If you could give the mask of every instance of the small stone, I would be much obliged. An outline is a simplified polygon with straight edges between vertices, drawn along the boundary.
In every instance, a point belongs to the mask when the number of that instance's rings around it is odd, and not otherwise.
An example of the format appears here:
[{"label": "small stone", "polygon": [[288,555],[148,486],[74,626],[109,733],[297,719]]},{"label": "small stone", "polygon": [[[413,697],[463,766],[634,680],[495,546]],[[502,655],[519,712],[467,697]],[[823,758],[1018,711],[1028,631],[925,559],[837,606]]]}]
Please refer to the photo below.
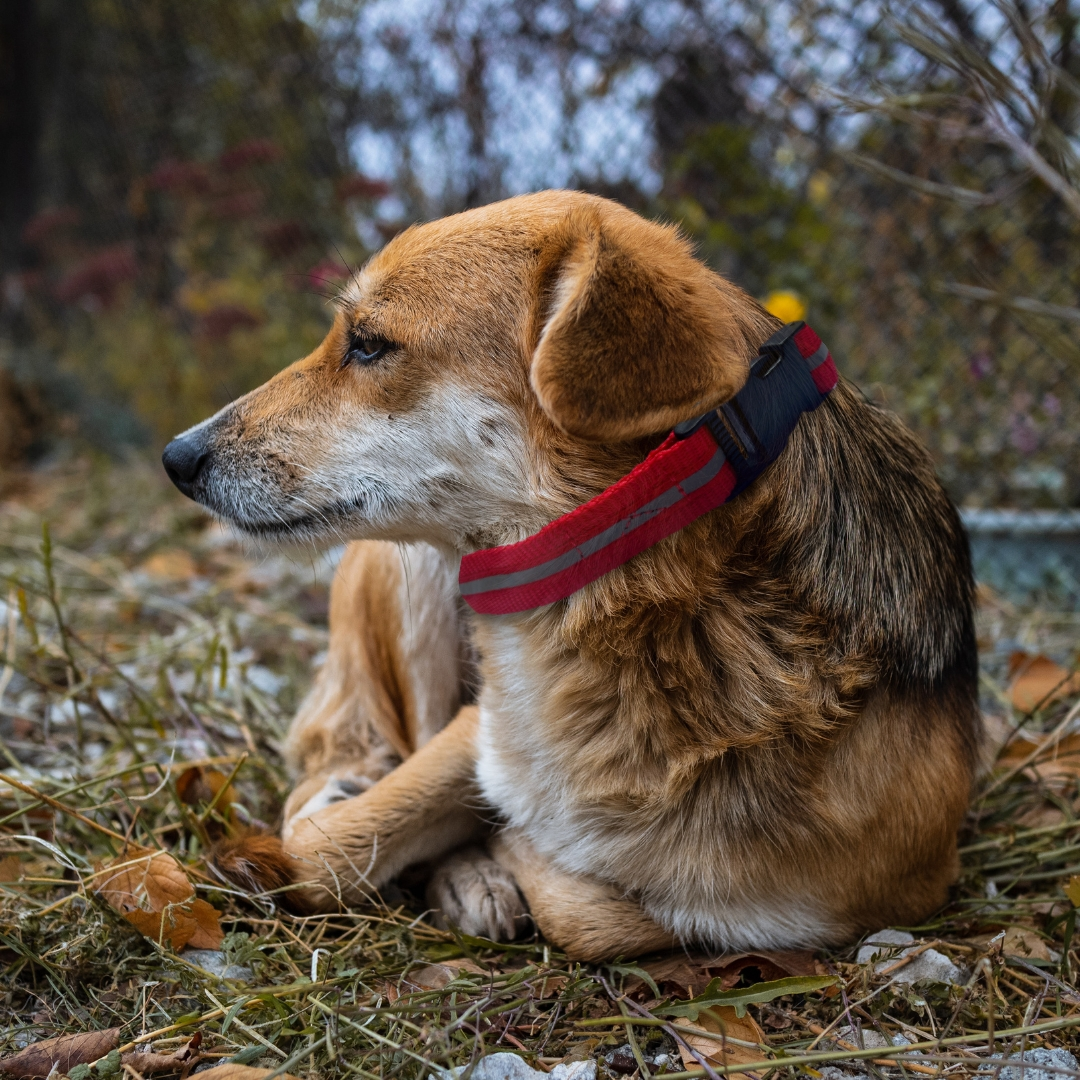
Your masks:
[{"label": "small stone", "polygon": [[[1000,1055],[993,1055],[988,1061],[1003,1061],[1007,1063],[1000,1071],[999,1080],[1065,1080],[1068,1070],[1075,1074],[1080,1067],[1075,1056],[1067,1050],[1060,1048],[1035,1048],[1004,1058]],[[1066,1073],[1048,1070],[1060,1070],[1066,1070]],[[1045,1066],[1042,1069],[1031,1066]]]},{"label": "small stone", "polygon": [[604,1060],[607,1067],[611,1072],[621,1075],[628,1075],[636,1071],[638,1066],[632,1050],[629,1044],[625,1044],[605,1054]]},{"label": "small stone", "polygon": [[[959,985],[964,981],[962,971],[945,955],[934,949],[927,949],[891,973],[890,981],[905,984],[929,982]],[[886,929],[873,934],[858,950],[856,961],[861,964],[870,963],[883,953],[887,957],[874,964],[874,971],[879,974],[891,967],[899,960],[915,951],[913,936],[908,932]],[[898,951],[899,946],[909,946]]]},{"label": "small stone", "polygon": [[[837,1030],[836,1039],[864,1049],[887,1048],[890,1044],[883,1034],[869,1027],[865,1027],[858,1031],[846,1026]],[[913,1040],[899,1033],[892,1036],[891,1045],[895,1047],[906,1045]]]},{"label": "small stone", "polygon": [[224,952],[217,950],[196,949],[186,948],[179,954],[182,959],[219,978],[236,981],[251,982],[254,977],[252,970],[247,966],[228,963]]},{"label": "small stone", "polygon": [[962,972],[948,957],[934,949],[929,949],[919,955],[903,967],[897,970],[891,978],[895,982],[912,984],[922,982],[930,982],[955,985],[961,985],[964,980]]},{"label": "small stone", "polygon": [[[552,1080],[596,1080],[597,1069],[596,1062],[592,1060],[557,1064],[548,1074],[532,1068],[520,1057],[514,1053],[503,1052],[485,1056],[476,1062],[471,1073],[471,1080],[541,1080],[545,1078]],[[429,1080],[456,1080],[465,1073],[467,1066],[459,1066],[429,1074]]]},{"label": "small stone", "polygon": [[914,943],[914,936],[908,932],[888,929],[884,929],[870,936],[859,949],[856,958],[856,963],[865,964],[871,962],[878,954],[894,952],[896,946],[910,945]]}]

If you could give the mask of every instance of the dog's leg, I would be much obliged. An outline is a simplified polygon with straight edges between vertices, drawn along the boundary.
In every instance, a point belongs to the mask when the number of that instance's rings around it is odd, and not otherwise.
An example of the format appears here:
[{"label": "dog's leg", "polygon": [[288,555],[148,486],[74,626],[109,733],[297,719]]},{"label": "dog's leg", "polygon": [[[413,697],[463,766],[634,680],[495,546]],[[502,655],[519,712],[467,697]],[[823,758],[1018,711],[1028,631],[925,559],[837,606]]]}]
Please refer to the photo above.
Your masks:
[{"label": "dog's leg", "polygon": [[486,829],[476,811],[479,797],[474,778],[477,708],[471,705],[461,709],[453,721],[365,793],[333,803],[307,815],[294,815],[284,826],[282,836],[285,854],[292,860],[293,879],[309,883],[297,899],[313,910],[331,910],[339,905],[364,901],[410,864],[439,858]]},{"label": "dog's leg", "polygon": [[650,918],[635,900],[622,896],[610,886],[560,870],[537,852],[529,840],[517,830],[507,829],[496,835],[489,844],[493,858],[512,875],[526,900],[533,918],[544,937],[562,949],[573,959],[592,961],[610,960],[620,956],[634,956],[675,946],[678,940]]},{"label": "dog's leg", "polygon": [[[472,693],[475,668],[461,615],[453,570],[435,548],[362,541],[348,547],[332,585],[329,653],[289,732],[285,753],[299,780],[284,808],[284,836],[290,838],[299,822],[310,820],[286,851],[276,837],[247,835],[216,846],[213,863],[225,877],[257,893],[311,877],[326,885],[305,897],[292,894],[292,900],[313,900],[323,907],[335,901],[338,874],[343,899],[382,885],[408,862],[441,854],[475,835],[479,821],[461,807],[471,797],[472,755],[448,760],[446,788],[422,771],[423,758],[385,789],[380,782],[440,733]],[[395,809],[395,796],[407,807],[417,799],[414,832]],[[430,822],[421,800],[425,790],[435,802]],[[404,843],[398,857],[387,861],[396,842]],[[466,715],[456,730],[467,728],[471,722]],[[402,786],[417,782],[417,791]],[[307,867],[292,855],[308,859]]]},{"label": "dog's leg", "polygon": [[297,815],[309,816],[334,803],[363,793],[444,727],[467,697],[468,667],[466,635],[459,615],[453,571],[440,554],[426,545],[403,546],[377,542],[358,542],[348,546],[332,585],[329,653],[291,728],[285,750],[290,764],[300,778],[283,811],[286,823]]}]

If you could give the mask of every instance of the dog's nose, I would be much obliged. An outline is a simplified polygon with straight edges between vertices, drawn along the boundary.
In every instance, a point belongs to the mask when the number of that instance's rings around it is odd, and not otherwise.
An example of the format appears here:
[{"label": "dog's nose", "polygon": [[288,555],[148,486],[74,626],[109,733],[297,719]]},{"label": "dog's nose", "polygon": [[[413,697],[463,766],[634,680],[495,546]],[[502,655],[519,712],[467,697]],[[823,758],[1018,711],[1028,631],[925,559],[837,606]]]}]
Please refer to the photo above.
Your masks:
[{"label": "dog's nose", "polygon": [[194,483],[209,457],[209,451],[203,432],[193,432],[174,439],[166,447],[162,456],[162,463],[170,479],[179,490],[190,497]]}]

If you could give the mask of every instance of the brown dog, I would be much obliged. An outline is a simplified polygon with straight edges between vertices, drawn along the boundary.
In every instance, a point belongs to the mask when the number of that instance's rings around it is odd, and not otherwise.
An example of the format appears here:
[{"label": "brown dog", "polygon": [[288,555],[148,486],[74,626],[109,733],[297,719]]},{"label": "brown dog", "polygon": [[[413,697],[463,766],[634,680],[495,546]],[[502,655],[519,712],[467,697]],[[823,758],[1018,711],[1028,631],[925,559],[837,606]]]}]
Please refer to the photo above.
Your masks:
[{"label": "brown dog", "polygon": [[428,895],[447,919],[474,933],[513,937],[526,908],[549,939],[581,959],[633,954],[682,940],[736,949],[834,944],[888,923],[916,923],[942,902],[957,870],[956,832],[967,802],[980,739],[970,564],[964,532],[924,450],[900,423],[842,382],[820,408],[803,416],[779,459],[747,491],[562,601],[517,615],[464,617],[454,578],[463,553],[520,540],[599,493],[637,465],[674,424],[713,408],[740,390],[759,345],[779,325],[749,297],[699,263],[678,234],[604,200],[566,191],[521,197],[407,230],[374,257],[345,290],[333,328],[317,351],[170,444],[165,465],[182,490],[256,538],[353,539],[333,588],[330,654],[290,734],[289,751],[301,780],[286,806],[281,849],[258,837],[221,854],[221,867],[258,885],[309,881],[302,898],[315,909],[358,900],[416,862],[439,862]]}]

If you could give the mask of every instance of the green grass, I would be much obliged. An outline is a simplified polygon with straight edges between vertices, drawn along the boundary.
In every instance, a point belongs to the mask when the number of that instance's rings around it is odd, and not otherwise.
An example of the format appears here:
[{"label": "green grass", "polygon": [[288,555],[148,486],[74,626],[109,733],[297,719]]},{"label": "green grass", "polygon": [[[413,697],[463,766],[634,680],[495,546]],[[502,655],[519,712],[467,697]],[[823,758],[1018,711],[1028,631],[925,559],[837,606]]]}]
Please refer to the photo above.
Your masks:
[{"label": "green grass", "polygon": [[[325,605],[331,563],[321,556],[258,556],[237,546],[162,481],[153,465],[82,462],[5,479],[0,495],[0,685],[1,771],[53,802],[0,783],[0,1056],[55,1035],[120,1026],[124,1043],[155,1031],[154,1047],[166,1053],[200,1030],[211,1060],[239,1059],[304,1075],[416,1077],[497,1050],[516,1051],[541,1068],[625,1044],[632,1029],[639,1049],[661,1028],[669,1040],[679,1034],[633,960],[601,967],[575,964],[539,939],[503,946],[436,930],[406,890],[369,909],[303,919],[288,914],[274,896],[252,897],[220,885],[204,863],[206,844],[227,825],[222,806],[183,802],[176,781],[193,761],[235,775],[239,819],[273,825],[289,784],[280,756],[281,740],[326,640]],[[789,1057],[814,1049],[801,1071],[809,1075],[839,1055],[821,1030],[851,1022],[929,1041],[919,1072],[970,1073],[990,1050],[1080,1043],[1080,1002],[1075,907],[1064,890],[1080,871],[1079,771],[1058,746],[1056,767],[1003,765],[985,779],[963,838],[963,870],[949,907],[915,932],[970,974],[964,986],[890,984],[854,961],[854,948],[818,955],[819,971],[837,978],[833,987],[748,1005],[765,1034],[759,1058],[788,1058],[775,1072],[796,1074]],[[220,910],[227,960],[250,970],[243,981],[224,981],[140,934],[93,892],[90,874],[124,846],[113,834],[170,851],[187,867],[200,896]],[[1051,732],[1075,702],[1067,697],[1028,717],[1012,714],[1006,693],[1007,655],[1017,647],[1075,662],[1080,623],[1072,614],[1020,611],[991,600],[979,612],[985,705],[1010,723]],[[1016,926],[1046,947],[1028,958],[1003,952],[1000,934]],[[857,1068],[879,1075],[894,1069],[863,1060]],[[423,969],[456,960],[450,972]],[[750,966],[739,985],[760,979]]]}]

